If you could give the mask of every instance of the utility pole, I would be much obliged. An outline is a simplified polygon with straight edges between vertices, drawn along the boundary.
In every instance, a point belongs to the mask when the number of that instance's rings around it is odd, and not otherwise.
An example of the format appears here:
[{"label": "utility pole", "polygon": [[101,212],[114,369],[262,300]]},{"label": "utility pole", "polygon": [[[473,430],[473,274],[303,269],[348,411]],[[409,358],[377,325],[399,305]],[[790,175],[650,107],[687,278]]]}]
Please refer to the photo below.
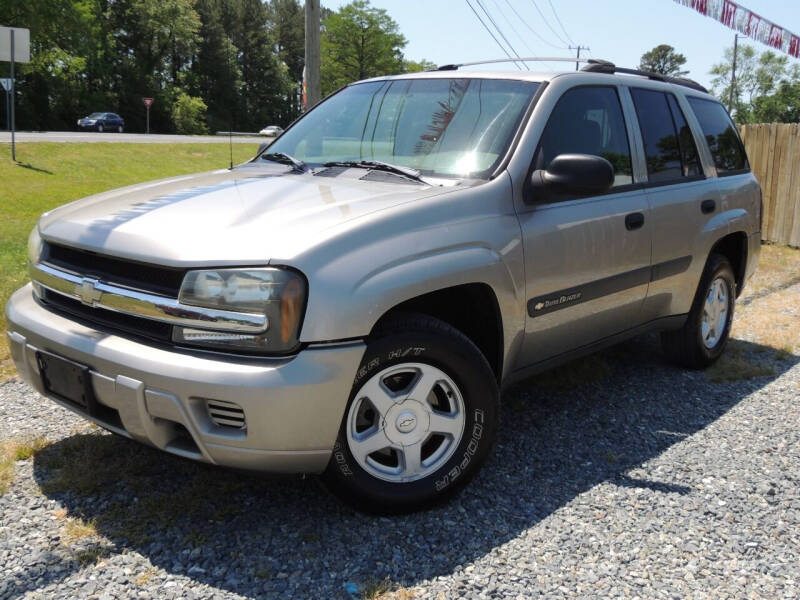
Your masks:
[{"label": "utility pole", "polygon": [[732,65],[731,82],[729,96],[728,111],[731,112],[733,104],[734,96],[734,91],[736,80],[736,67],[737,59],[738,41],[739,33],[735,34]]},{"label": "utility pole", "polygon": [[321,100],[320,69],[320,0],[305,0],[305,46],[306,110],[312,107]]},{"label": "utility pole", "polygon": [[568,46],[568,49],[577,51],[575,67],[575,70],[578,71],[579,69],[580,56],[581,50],[590,50],[590,48],[588,47],[584,47],[580,45],[576,46]]}]

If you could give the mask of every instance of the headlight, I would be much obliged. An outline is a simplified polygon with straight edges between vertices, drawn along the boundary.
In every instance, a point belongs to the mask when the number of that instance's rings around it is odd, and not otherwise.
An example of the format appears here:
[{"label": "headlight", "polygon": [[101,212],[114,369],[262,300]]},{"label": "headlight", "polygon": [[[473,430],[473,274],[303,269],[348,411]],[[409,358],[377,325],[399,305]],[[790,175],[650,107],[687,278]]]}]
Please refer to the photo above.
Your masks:
[{"label": "headlight", "polygon": [[268,318],[266,331],[257,334],[178,327],[173,328],[173,341],[181,344],[233,350],[257,351],[283,353],[293,350],[298,344],[298,336],[306,299],[306,286],[304,278],[294,271],[278,268],[240,268],[190,271],[184,278],[178,300],[187,305],[241,312],[263,314]]},{"label": "headlight", "polygon": [[30,233],[27,246],[28,256],[29,263],[34,265],[39,262],[43,248],[43,243],[38,230],[38,223]]}]

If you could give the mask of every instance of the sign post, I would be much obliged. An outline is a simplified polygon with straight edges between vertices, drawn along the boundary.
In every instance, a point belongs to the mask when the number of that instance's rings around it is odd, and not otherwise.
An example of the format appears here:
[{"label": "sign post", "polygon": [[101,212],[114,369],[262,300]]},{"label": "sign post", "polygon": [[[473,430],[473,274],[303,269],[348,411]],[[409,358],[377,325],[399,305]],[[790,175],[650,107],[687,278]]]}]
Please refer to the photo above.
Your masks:
[{"label": "sign post", "polygon": [[154,99],[145,97],[142,100],[146,108],[146,133],[149,134],[149,116],[150,108],[153,103]]},{"label": "sign post", "polygon": [[[17,61],[25,63],[30,62],[30,34],[29,29],[22,28],[0,27],[0,60],[8,60],[10,63],[10,93],[11,99],[9,115],[11,134],[11,138],[12,160],[16,161],[15,148],[15,62]],[[4,41],[8,37],[8,42]]]},{"label": "sign post", "polygon": [[10,97],[11,83],[11,78],[0,78],[0,85],[6,93],[6,126],[7,130],[11,131],[10,113],[11,95]]}]

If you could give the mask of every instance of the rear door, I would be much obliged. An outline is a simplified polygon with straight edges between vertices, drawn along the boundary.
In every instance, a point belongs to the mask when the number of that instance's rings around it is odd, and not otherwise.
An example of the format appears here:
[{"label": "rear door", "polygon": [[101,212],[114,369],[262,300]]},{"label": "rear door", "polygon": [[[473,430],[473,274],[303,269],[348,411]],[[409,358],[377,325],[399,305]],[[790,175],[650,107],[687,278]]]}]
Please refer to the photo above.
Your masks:
[{"label": "rear door", "polygon": [[554,106],[540,139],[530,170],[545,168],[559,154],[574,153],[598,155],[609,160],[615,169],[615,184],[607,193],[595,196],[565,197],[543,202],[529,196],[520,217],[524,245],[527,311],[525,338],[517,367],[521,368],[591,343],[636,326],[642,322],[642,305],[649,283],[652,225],[644,190],[634,184],[631,151],[634,141],[626,124],[618,89],[613,85],[585,85],[566,90]]},{"label": "rear door", "polygon": [[678,96],[663,86],[659,88],[631,87],[630,92],[642,139],[647,171],[646,187],[653,225],[653,268],[652,279],[643,311],[646,320],[688,312],[695,293],[698,280],[706,258],[701,233],[707,222],[719,213],[719,195],[713,179],[706,177],[698,147],[702,140],[696,140],[687,121],[686,113]]}]

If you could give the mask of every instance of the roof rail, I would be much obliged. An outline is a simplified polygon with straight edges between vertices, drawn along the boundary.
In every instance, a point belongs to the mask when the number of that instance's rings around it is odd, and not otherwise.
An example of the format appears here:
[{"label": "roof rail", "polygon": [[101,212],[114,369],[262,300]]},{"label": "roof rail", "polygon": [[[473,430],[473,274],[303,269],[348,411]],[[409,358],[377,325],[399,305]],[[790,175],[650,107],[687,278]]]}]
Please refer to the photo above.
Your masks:
[{"label": "roof rail", "polygon": [[672,77],[657,73],[648,71],[619,67],[608,61],[593,59],[589,59],[586,66],[581,69],[582,72],[587,72],[606,73],[610,74],[619,73],[647,77],[648,79],[670,83],[683,86],[703,92],[708,94],[708,90],[703,86],[695,81],[688,78],[680,77]]},{"label": "roof rail", "polygon": [[590,62],[590,59],[580,59],[565,57],[516,57],[514,58],[508,58],[487,60],[463,63],[441,65],[435,70],[442,71],[457,70],[462,67],[497,63],[516,62],[556,62],[583,63]]}]

